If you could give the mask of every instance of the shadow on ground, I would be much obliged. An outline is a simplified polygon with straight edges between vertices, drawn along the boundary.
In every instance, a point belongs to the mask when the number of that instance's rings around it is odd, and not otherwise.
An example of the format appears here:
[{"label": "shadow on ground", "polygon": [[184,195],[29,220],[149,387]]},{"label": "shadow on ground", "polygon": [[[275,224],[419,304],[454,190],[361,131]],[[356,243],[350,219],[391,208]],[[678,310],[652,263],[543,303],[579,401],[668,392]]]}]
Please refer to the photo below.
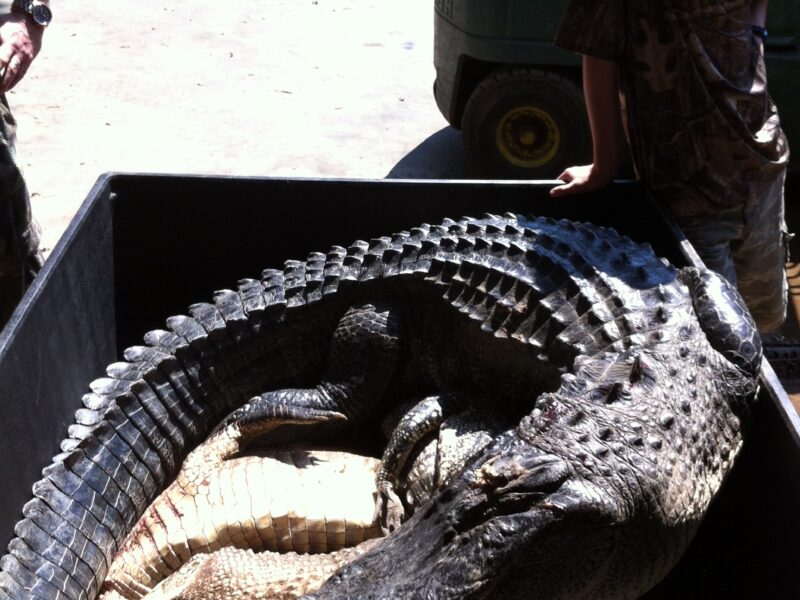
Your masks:
[{"label": "shadow on ground", "polygon": [[387,179],[463,179],[470,178],[463,148],[461,133],[451,127],[446,127],[435,133],[421,143],[396,164],[386,176]]}]

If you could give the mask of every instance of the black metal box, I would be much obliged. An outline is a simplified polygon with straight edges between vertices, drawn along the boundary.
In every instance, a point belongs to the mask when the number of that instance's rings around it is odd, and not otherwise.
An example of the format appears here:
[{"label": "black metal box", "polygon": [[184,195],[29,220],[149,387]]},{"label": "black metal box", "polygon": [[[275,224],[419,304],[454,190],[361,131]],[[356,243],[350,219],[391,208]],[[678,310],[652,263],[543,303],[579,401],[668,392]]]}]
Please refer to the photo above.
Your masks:
[{"label": "black metal box", "polygon": [[[115,174],[100,178],[0,338],[0,483],[0,544],[5,547],[42,468],[50,462],[91,380],[103,375],[105,365],[118,359],[125,347],[139,343],[146,330],[162,327],[167,316],[184,313],[190,303],[210,299],[213,290],[232,287],[240,277],[258,277],[263,268],[279,266],[286,258],[302,258],[311,251],[387,234],[444,218],[512,211],[577,219],[613,226],[638,241],[652,243],[658,253],[679,265],[687,265],[692,256],[657,206],[634,184],[616,184],[593,196],[554,201],[547,196],[548,183],[498,182],[299,180],[162,176]],[[794,572],[800,526],[800,423],[768,364],[754,428],[739,463],[682,563],[648,598],[800,598],[800,583]]]}]

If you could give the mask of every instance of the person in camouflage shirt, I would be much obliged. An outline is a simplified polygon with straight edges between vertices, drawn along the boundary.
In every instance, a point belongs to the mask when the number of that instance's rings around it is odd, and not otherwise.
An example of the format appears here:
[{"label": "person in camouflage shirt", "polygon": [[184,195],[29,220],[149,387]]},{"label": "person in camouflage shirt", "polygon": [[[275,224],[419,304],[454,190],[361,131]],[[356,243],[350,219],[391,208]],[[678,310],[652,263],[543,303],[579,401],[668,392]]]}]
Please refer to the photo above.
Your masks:
[{"label": "person in camouflage shirt", "polygon": [[783,189],[789,150],[775,106],[767,93],[763,46],[767,0],[570,0],[555,44],[584,55],[584,87],[594,146],[594,164],[569,168],[558,178],[565,182],[551,191],[553,197],[596,189],[608,183],[617,172],[619,117],[621,113],[638,177],[670,207],[683,231],[707,266],[737,284],[762,332],[774,330],[784,322],[787,304],[784,241]]},{"label": "person in camouflage shirt", "polygon": [[16,125],[6,100],[5,93],[16,85],[24,75],[40,48],[43,35],[43,27],[37,24],[30,15],[19,10],[15,7],[3,6],[4,13],[0,18],[0,128],[0,330],[6,324],[24,292],[42,265],[43,260],[39,247],[40,235],[38,226],[32,218],[28,191],[15,155],[15,137]]}]

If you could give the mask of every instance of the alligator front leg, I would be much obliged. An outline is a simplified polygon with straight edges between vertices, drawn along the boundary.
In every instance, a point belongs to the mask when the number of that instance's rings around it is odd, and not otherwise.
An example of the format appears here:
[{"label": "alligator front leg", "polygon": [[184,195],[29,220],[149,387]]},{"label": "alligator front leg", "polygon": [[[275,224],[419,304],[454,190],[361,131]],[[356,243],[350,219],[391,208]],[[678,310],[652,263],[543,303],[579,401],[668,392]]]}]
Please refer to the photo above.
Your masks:
[{"label": "alligator front leg", "polygon": [[333,334],[325,367],[319,383],[311,388],[285,389],[270,391],[255,397],[228,417],[219,427],[225,427],[238,421],[244,425],[250,422],[271,421],[282,422],[281,411],[290,406],[294,424],[302,422],[302,414],[307,411],[309,424],[320,424],[320,413],[328,415],[327,430],[335,429],[347,422],[355,422],[368,414],[378,403],[401,366],[402,350],[402,335],[399,311],[390,306],[362,304],[350,308],[340,320]]},{"label": "alligator front leg", "polygon": [[[463,402],[455,395],[448,394],[428,397],[411,407],[401,419],[392,432],[381,460],[381,464],[376,480],[377,495],[376,500],[375,516],[384,534],[388,534],[395,530],[405,520],[406,512],[397,490],[401,474],[413,452],[420,442],[430,434],[439,431],[445,417],[452,414],[462,406]],[[434,470],[437,465],[430,465]]]},{"label": "alligator front leg", "polygon": [[392,532],[434,494],[441,487],[460,474],[464,467],[500,433],[514,427],[521,417],[513,411],[497,411],[490,408],[496,405],[491,399],[462,391],[427,397],[409,408],[392,429],[376,480],[377,497],[375,518],[380,524],[384,534]]}]

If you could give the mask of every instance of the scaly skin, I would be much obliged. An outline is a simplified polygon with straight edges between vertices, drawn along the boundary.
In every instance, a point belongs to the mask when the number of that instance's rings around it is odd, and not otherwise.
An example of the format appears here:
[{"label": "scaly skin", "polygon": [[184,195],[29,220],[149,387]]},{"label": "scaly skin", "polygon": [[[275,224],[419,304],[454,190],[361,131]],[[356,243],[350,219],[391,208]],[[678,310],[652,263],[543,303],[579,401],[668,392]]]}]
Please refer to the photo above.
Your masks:
[{"label": "scaly skin", "polygon": [[[188,456],[176,480],[153,503],[131,531],[114,560],[102,587],[101,600],[135,600],[179,593],[183,598],[213,588],[216,596],[231,595],[246,580],[268,597],[295,597],[314,590],[339,567],[371,547],[360,543],[382,535],[378,518],[373,514],[376,483],[388,475],[376,459],[350,453],[303,448],[265,449],[240,457],[246,447],[263,433],[260,427],[243,435],[237,423],[214,434]],[[403,510],[411,513],[460,470],[466,458],[486,446],[502,427],[495,416],[450,406],[437,420],[427,422],[426,435],[418,438],[407,464],[391,477],[393,488],[404,494]],[[431,407],[440,407],[439,399],[430,398],[406,410],[406,416],[432,413]],[[336,551],[361,545],[357,553]],[[211,585],[202,584],[208,578],[216,579]],[[229,577],[236,568],[242,572]]]},{"label": "scaly skin", "polygon": [[[564,376],[560,390],[540,396],[533,411],[511,432],[499,436],[450,485],[377,548],[342,569],[307,600],[342,598],[382,598],[613,599],[635,598],[649,589],[680,559],[741,447],[748,400],[755,393],[754,362],[748,363],[739,352],[756,329],[741,310],[739,296],[716,276],[689,271],[684,274],[693,301],[671,304],[668,323],[658,332],[659,344],[620,353],[607,353],[576,359],[574,372]],[[717,328],[717,341],[726,339],[731,350],[725,357],[703,336],[692,335],[686,324],[694,320],[707,331]],[[232,598],[249,598],[243,589]],[[393,558],[407,556],[400,564]]]},{"label": "scaly skin", "polygon": [[317,555],[279,554],[270,552],[254,553],[250,550],[226,548],[207,555],[198,555],[148,595],[146,600],[194,600],[250,598],[254,600],[292,600],[316,589],[340,567],[352,561],[374,547],[378,540],[369,540],[354,547],[327,554]]},{"label": "scaly skin", "polygon": [[399,401],[441,393],[484,399],[519,423],[517,430],[497,437],[460,475],[388,539],[330,579],[317,597],[475,597],[538,593],[544,597],[633,597],[655,584],[681,554],[739,449],[761,357],[756,331],[735,292],[713,276],[666,266],[646,248],[601,227],[491,214],[483,219],[451,221],[312,255],[217,294],[213,303],[194,305],[189,316],[168,319],[169,330],[152,332],[92,385],[60,454],[44,472],[0,567],[0,597],[93,599],[123,538],[159,493],[174,479],[184,459],[231,410],[240,424],[285,414],[306,424],[281,427],[270,440],[309,439],[350,428]]},{"label": "scaly skin", "polygon": [[[121,547],[102,586],[101,598],[140,599],[193,558],[229,547],[272,553],[329,553],[381,535],[380,527],[373,517],[377,459],[338,452],[300,449],[265,451],[262,455],[234,458],[224,462],[204,461],[210,454],[206,445],[201,445],[188,459],[175,482],[157,498],[138,522]],[[288,559],[283,572],[290,581],[293,576]]]}]

